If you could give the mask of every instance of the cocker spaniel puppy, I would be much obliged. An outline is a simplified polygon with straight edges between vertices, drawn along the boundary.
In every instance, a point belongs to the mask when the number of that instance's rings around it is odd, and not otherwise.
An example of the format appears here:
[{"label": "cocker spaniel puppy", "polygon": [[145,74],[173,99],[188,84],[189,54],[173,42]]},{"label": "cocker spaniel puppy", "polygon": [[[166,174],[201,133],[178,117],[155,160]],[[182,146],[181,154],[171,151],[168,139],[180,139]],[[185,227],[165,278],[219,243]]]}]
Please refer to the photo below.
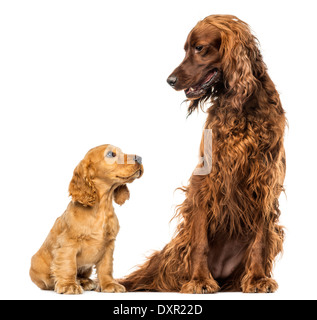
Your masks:
[{"label": "cocker spaniel puppy", "polygon": [[[129,197],[129,191],[126,184],[132,182],[143,175],[142,157],[122,153],[120,149],[110,145],[103,145],[90,150],[76,168],[69,186],[69,192],[72,199],[63,215],[58,218],[41,248],[32,258],[30,276],[33,282],[40,288],[46,290],[54,290],[58,293],[65,294],[81,294],[84,290],[88,291],[96,289],[102,292],[125,292],[125,287],[113,280],[113,261],[114,243],[119,230],[119,224],[113,206],[113,200],[121,206]],[[96,266],[99,285],[89,278],[92,273],[92,266]]]}]

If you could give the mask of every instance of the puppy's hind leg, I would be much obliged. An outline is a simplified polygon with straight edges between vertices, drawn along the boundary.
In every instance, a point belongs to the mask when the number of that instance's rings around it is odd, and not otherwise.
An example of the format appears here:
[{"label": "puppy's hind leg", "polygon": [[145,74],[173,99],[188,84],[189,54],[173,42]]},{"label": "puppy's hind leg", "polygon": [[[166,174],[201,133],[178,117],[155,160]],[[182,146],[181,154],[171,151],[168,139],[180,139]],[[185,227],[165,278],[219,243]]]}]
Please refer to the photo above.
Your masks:
[{"label": "puppy's hind leg", "polygon": [[97,287],[97,283],[88,277],[90,277],[91,276],[93,268],[91,267],[89,268],[79,268],[78,271],[77,275],[77,279],[84,290],[85,291],[92,291],[96,289]]},{"label": "puppy's hind leg", "polygon": [[29,273],[32,281],[41,289],[44,290],[54,290],[54,281],[50,276],[49,274],[45,273],[40,273],[31,268]]},{"label": "puppy's hind leg", "polygon": [[29,273],[31,279],[40,289],[45,290],[54,290],[54,279],[51,277],[49,263],[38,253],[32,257],[31,263],[31,267]]}]

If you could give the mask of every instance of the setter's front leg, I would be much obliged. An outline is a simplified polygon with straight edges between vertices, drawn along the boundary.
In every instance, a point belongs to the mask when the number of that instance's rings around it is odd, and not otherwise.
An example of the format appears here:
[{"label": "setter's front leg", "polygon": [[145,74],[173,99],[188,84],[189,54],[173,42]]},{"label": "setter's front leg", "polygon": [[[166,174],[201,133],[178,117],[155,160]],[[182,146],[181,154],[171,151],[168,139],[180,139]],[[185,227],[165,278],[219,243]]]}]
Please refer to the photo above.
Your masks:
[{"label": "setter's front leg", "polygon": [[268,258],[264,248],[270,244],[268,240],[269,234],[264,235],[263,231],[261,230],[257,232],[255,240],[250,249],[248,257],[246,263],[246,267],[245,274],[241,282],[241,288],[244,293],[269,293],[277,291],[278,286],[277,282],[271,278],[271,270],[269,270],[272,262],[266,261]]},{"label": "setter's front leg", "polygon": [[200,294],[209,293],[213,293],[218,292],[220,288],[217,282],[213,278],[209,270],[208,265],[208,252],[209,252],[207,220],[206,214],[204,213],[197,212],[194,220],[192,244],[191,261],[191,270],[190,281],[186,283],[182,286],[181,293]]}]

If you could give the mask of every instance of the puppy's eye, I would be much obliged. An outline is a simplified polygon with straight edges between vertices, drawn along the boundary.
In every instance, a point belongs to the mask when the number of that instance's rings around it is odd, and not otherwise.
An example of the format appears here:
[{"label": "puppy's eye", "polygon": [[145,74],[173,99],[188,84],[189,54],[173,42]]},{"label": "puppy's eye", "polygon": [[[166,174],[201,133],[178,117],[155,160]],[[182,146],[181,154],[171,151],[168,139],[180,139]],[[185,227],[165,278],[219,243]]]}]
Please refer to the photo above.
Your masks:
[{"label": "puppy's eye", "polygon": [[201,52],[203,48],[203,46],[196,46],[195,48],[195,52]]},{"label": "puppy's eye", "polygon": [[106,157],[111,158],[117,157],[116,156],[116,154],[114,152],[110,151],[106,154]]}]

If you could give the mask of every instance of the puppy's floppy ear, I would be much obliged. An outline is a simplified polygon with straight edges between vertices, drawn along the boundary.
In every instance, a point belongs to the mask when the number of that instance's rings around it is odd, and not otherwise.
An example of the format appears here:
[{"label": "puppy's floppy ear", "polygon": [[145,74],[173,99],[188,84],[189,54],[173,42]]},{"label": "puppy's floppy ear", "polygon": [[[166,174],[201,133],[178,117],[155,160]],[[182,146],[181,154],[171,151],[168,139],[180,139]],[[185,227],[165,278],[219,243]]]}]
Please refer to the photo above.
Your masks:
[{"label": "puppy's floppy ear", "polygon": [[125,184],[118,187],[114,190],[114,200],[117,204],[122,205],[126,202],[125,201],[129,199],[130,198],[130,194],[129,189],[128,189],[126,184]]},{"label": "puppy's floppy ear", "polygon": [[69,188],[69,194],[74,202],[78,202],[85,206],[92,206],[95,204],[97,195],[95,186],[92,181],[93,175],[93,170],[90,163],[83,159],[74,170],[73,177],[70,183]]}]

